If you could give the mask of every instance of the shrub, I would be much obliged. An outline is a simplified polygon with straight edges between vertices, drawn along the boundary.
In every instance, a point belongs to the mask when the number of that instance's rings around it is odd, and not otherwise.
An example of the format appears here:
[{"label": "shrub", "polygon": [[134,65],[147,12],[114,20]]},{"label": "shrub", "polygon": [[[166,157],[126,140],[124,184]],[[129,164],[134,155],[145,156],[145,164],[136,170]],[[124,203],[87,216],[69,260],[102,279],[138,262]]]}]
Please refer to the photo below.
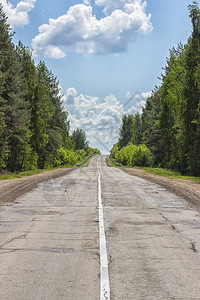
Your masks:
[{"label": "shrub", "polygon": [[86,152],[82,149],[80,150],[76,150],[75,155],[76,153],[77,160],[78,162],[82,162],[85,158],[86,156]]},{"label": "shrub", "polygon": [[150,150],[144,145],[143,144],[138,146],[131,144],[130,144],[125,147],[124,147],[119,150],[116,144],[114,146],[111,151],[111,153],[112,157],[116,159],[118,162],[124,164],[122,165],[136,166],[140,166],[144,167],[145,166],[149,166],[153,165],[153,158]]},{"label": "shrub", "polygon": [[73,150],[69,150],[62,148],[60,148],[59,153],[59,157],[61,161],[62,166],[63,165],[72,166],[76,164],[77,162],[78,164],[78,155]]},{"label": "shrub", "polygon": [[111,154],[112,158],[117,159],[117,156],[119,152],[119,148],[117,144],[115,144],[111,150]]}]

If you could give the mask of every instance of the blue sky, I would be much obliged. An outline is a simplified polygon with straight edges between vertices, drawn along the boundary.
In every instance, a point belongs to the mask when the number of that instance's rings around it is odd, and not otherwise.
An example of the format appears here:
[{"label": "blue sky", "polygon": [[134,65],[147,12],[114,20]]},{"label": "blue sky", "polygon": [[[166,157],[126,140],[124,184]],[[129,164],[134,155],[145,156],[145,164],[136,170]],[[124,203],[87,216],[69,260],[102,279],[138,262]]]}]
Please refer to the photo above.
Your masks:
[{"label": "blue sky", "polygon": [[[48,66],[58,78],[64,95],[64,105],[69,112],[72,130],[78,127],[86,131],[91,145],[99,147],[104,153],[108,152],[112,144],[116,142],[123,113],[131,113],[140,112],[148,96],[155,85],[159,85],[158,77],[161,73],[170,49],[180,42],[186,43],[192,28],[187,7],[193,1],[185,0],[147,0],[145,5],[145,1],[135,0],[85,0],[81,1],[47,0],[25,0],[21,1],[11,0],[3,0],[2,3],[13,29],[16,33],[14,39],[16,43],[20,40],[34,50],[35,61],[44,60]],[[129,98],[133,99],[126,104]]]}]

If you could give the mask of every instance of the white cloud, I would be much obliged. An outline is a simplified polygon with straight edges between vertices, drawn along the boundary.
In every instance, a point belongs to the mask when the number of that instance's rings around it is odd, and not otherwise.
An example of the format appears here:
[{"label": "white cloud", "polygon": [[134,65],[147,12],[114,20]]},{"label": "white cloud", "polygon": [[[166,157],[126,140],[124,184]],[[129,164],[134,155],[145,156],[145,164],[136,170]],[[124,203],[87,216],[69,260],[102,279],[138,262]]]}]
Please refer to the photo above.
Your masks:
[{"label": "white cloud", "polygon": [[108,150],[112,147],[113,141],[117,140],[121,118],[123,114],[123,105],[119,103],[119,102],[114,95],[110,95],[106,97],[103,101],[98,97],[92,97],[82,94],[78,94],[75,88],[71,88],[67,90],[65,106],[69,113],[70,125],[72,131],[77,128],[81,128],[87,133],[87,137],[91,145],[100,147]]},{"label": "white cloud", "polygon": [[23,26],[28,24],[29,22],[29,17],[28,13],[34,8],[34,2],[35,4],[36,0],[25,0],[19,1],[15,7],[9,2],[6,0],[1,0],[4,12],[5,12],[7,17],[8,17],[8,23],[12,26]]},{"label": "white cloud", "polygon": [[128,98],[130,98],[131,95],[130,91],[127,91],[126,96]]},{"label": "white cloud", "polygon": [[65,57],[65,52],[63,51],[58,47],[49,45],[45,50],[45,56],[50,57],[57,58],[61,58]]},{"label": "white cloud", "polygon": [[58,97],[59,95],[62,99],[62,102],[65,102],[67,100],[67,96],[64,94],[63,93],[63,89],[61,85],[59,84],[58,83],[59,92]]},{"label": "white cloud", "polygon": [[100,19],[97,19],[93,12],[93,7],[91,6],[89,1],[85,0],[83,4],[74,5],[70,7],[67,13],[55,19],[49,19],[49,24],[44,24],[39,27],[39,33],[32,41],[32,45],[34,50],[34,54],[44,56],[55,58],[61,58],[65,55],[64,51],[75,48],[77,52],[87,54],[121,53],[127,51],[129,44],[134,41],[138,33],[147,33],[152,30],[152,26],[150,22],[151,15],[147,16],[145,10],[146,2],[142,2],[142,0],[113,0],[109,2],[105,0],[96,0],[96,5],[102,7],[106,15]]},{"label": "white cloud", "polygon": [[148,91],[149,92],[142,92],[141,94],[141,98],[147,99],[147,98],[151,96],[152,92]]},{"label": "white cloud", "polygon": [[151,94],[151,92],[147,91],[149,92],[145,92],[139,93],[138,92],[133,96],[132,101],[135,102],[136,100],[136,104],[135,105],[131,105],[131,103],[128,103],[127,107],[126,105],[126,110],[128,114],[133,114],[140,113],[140,114],[142,113],[142,109],[145,105],[146,104],[146,100]]},{"label": "white cloud", "polygon": [[[114,95],[110,95],[106,97],[103,100],[98,97],[92,97],[82,94],[78,94],[75,88],[68,88],[66,95],[66,100],[64,105],[69,113],[71,131],[77,128],[81,128],[87,133],[87,137],[91,145],[95,147],[100,147],[104,151],[109,151],[113,145],[118,140],[119,130],[121,124],[121,120],[124,113],[132,113],[141,112],[142,106],[146,105],[145,104],[145,98],[142,97],[138,98],[133,98],[133,103],[131,103],[135,105],[128,108],[123,106]],[[139,94],[144,96],[144,93]]]},{"label": "white cloud", "polygon": [[146,1],[142,2],[142,0],[135,0],[137,1],[129,0],[95,0],[95,4],[103,8],[103,11],[107,16],[115,10],[124,10],[127,12],[139,11],[142,9],[144,12],[146,5]]},{"label": "white cloud", "polygon": [[83,0],[83,4],[88,5],[92,4],[91,3],[91,0]]}]

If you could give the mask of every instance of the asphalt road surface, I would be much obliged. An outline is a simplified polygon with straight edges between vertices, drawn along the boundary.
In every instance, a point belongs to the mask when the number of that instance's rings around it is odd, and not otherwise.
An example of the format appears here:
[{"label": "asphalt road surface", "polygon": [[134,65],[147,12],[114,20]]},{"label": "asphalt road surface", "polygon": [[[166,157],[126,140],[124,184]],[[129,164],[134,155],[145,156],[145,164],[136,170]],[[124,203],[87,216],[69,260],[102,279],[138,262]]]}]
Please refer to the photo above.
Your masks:
[{"label": "asphalt road surface", "polygon": [[35,189],[19,198],[13,203],[2,204],[0,208],[0,299],[6,300],[43,299],[91,300],[100,299],[124,300],[175,299],[200,299],[200,213],[187,202],[157,185],[140,178],[132,176],[116,168],[106,166],[106,156],[97,156],[90,161],[88,167],[80,168],[73,171],[65,176],[50,180],[40,184]]}]

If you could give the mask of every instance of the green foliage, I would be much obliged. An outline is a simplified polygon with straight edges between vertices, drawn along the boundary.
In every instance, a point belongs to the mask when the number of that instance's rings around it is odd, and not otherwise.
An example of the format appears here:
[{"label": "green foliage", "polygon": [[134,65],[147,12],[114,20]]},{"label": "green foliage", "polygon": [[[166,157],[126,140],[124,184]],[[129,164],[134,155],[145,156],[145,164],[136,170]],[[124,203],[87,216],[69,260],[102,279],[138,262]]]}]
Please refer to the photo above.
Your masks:
[{"label": "green foliage", "polygon": [[95,154],[100,155],[101,153],[99,149],[95,148],[88,147],[87,150],[87,156],[89,156],[95,153]]},{"label": "green foliage", "polygon": [[74,144],[74,149],[76,150],[85,149],[83,150],[87,151],[88,145],[88,141],[87,141],[85,132],[81,129],[76,129],[78,130],[74,130],[71,137],[72,141],[73,146]]},{"label": "green foliage", "polygon": [[136,113],[135,116],[132,116],[133,120],[133,133],[131,138],[131,142],[136,145],[138,145],[142,143],[142,121],[141,117],[139,113]]},{"label": "green foliage", "polygon": [[[177,48],[172,49],[166,63],[163,74],[161,76],[161,86],[155,88],[151,95],[147,100],[141,116],[124,116],[122,119],[122,126],[120,132],[118,145],[119,149],[131,142],[136,145],[145,144],[153,155],[155,166],[176,170],[184,174],[190,174],[196,176],[200,176],[200,10],[196,1],[189,7],[190,16],[193,27],[193,31],[191,36],[185,46],[179,44]],[[134,165],[134,161],[131,157],[133,150],[129,149],[122,149],[118,152],[116,144],[111,151],[112,156],[122,162],[130,165]]]},{"label": "green foliage", "polygon": [[131,142],[133,136],[134,128],[134,116],[125,114],[122,118],[122,124],[120,129],[119,140],[119,144],[118,142],[119,148],[121,148],[128,145],[129,142]]},{"label": "green foliage", "polygon": [[82,149],[80,150],[78,150],[74,153],[76,153],[77,159],[78,162],[82,162],[86,157],[87,153]]},{"label": "green foliage", "polygon": [[82,162],[86,157],[86,153],[83,149],[74,151],[73,150],[69,150],[62,148],[60,149],[59,150],[59,154],[60,164],[63,165],[69,166],[73,166],[78,163]]},{"label": "green foliage", "polygon": [[111,150],[111,154],[112,158],[117,159],[117,156],[119,152],[119,149],[118,144],[114,144],[114,145]]},{"label": "green foliage", "polygon": [[150,151],[146,146],[141,144],[142,145],[137,146],[137,145],[130,144],[124,147],[119,150],[118,146],[116,144],[111,151],[111,154],[114,159],[118,162],[124,165],[133,166],[150,166],[153,164],[153,160],[152,155]]},{"label": "green foliage", "polygon": [[45,63],[41,61],[37,66],[34,62],[31,51],[20,42],[16,48],[12,42],[12,35],[5,15],[2,10],[2,6],[0,4],[0,171],[11,171],[32,170],[55,167],[63,165],[72,166],[81,161],[88,155],[100,151],[97,149],[89,148],[84,131],[80,129],[75,130],[70,138],[69,129],[68,113],[64,108],[58,80],[51,71],[49,71]]},{"label": "green foliage", "polygon": [[67,150],[63,148],[59,149],[59,152],[60,164],[70,166],[76,165],[74,164],[78,163],[78,154],[77,154],[72,150]]},{"label": "green foliage", "polygon": [[142,126],[141,128],[142,122],[141,117],[139,113],[135,114],[137,115],[127,115],[125,114],[122,118],[122,124],[120,129],[119,140],[118,144],[119,148],[121,148],[128,145],[130,142],[136,145],[139,145],[142,141]]},{"label": "green foliage", "polygon": [[27,138],[29,131],[28,125],[29,117],[28,109],[25,100],[24,102],[25,92],[24,87],[25,83],[25,79],[22,74],[22,69],[18,55],[12,42],[12,38],[5,14],[3,12],[0,4],[0,123],[1,121],[0,130],[0,169],[7,168],[11,170],[20,169],[23,163],[23,156],[27,143]]}]

